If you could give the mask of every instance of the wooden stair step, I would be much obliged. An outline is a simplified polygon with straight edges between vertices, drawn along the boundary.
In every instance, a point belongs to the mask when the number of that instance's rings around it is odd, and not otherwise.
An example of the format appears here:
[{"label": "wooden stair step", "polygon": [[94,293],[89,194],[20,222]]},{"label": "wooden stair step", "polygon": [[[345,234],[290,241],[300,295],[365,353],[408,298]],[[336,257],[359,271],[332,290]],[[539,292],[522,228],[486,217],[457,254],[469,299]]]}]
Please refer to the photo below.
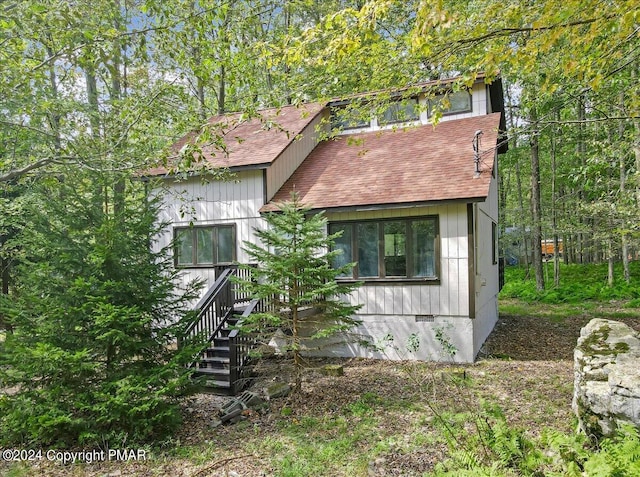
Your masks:
[{"label": "wooden stair step", "polygon": [[230,361],[229,357],[221,356],[217,356],[215,355],[215,351],[211,352],[211,353],[207,352],[201,359],[201,361],[216,363],[223,365],[227,365],[231,362]]},{"label": "wooden stair step", "polygon": [[198,367],[196,373],[200,373],[209,375],[213,375],[226,376],[228,379],[230,372],[228,369],[214,368],[204,368]]},{"label": "wooden stair step", "polygon": [[231,385],[228,381],[224,381],[212,379],[205,379],[203,385],[210,388],[225,390],[227,391],[231,389]]},{"label": "wooden stair step", "polygon": [[208,369],[227,370],[229,369],[228,362],[222,362],[218,360],[212,359],[203,358],[198,361],[198,365]]},{"label": "wooden stair step", "polygon": [[202,357],[204,358],[217,358],[229,360],[230,354],[230,348],[227,346],[217,346],[209,351],[206,352],[208,353]]}]

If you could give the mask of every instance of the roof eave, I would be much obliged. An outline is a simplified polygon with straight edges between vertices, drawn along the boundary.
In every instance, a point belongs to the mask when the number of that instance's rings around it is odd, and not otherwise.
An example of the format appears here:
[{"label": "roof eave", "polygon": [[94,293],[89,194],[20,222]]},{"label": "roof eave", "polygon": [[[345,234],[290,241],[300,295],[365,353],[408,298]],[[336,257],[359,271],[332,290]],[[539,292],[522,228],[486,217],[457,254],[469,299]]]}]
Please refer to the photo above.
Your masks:
[{"label": "roof eave", "polygon": [[144,175],[140,176],[141,180],[145,180],[147,181],[155,179],[166,180],[170,180],[179,177],[186,177],[190,178],[195,177],[200,177],[216,170],[228,170],[231,172],[237,172],[253,170],[260,170],[267,169],[273,162],[266,162],[266,163],[243,165],[239,166],[223,167],[225,166],[211,168],[206,171],[199,170],[197,171],[186,171],[182,173]]},{"label": "roof eave", "polygon": [[[330,213],[361,212],[381,210],[403,209],[425,207],[430,207],[442,205],[466,203],[474,203],[487,201],[487,195],[475,197],[465,197],[449,199],[440,199],[423,201],[396,203],[365,204],[340,206],[318,207],[311,206],[308,213],[316,213],[323,212]],[[265,205],[260,210],[261,214],[273,212],[281,212],[276,207],[265,210]],[[276,206],[277,203],[266,204]]]}]

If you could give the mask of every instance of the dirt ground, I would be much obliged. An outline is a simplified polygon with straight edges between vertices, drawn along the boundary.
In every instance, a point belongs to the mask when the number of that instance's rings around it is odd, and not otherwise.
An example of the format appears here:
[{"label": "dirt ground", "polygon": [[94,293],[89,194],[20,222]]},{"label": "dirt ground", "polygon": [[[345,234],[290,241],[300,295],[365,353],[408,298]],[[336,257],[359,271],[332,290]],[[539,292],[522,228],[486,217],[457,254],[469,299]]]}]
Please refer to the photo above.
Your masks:
[{"label": "dirt ground", "polygon": [[[573,432],[575,423],[571,408],[573,388],[573,351],[581,329],[592,317],[586,314],[562,319],[501,315],[477,362],[463,367],[473,382],[473,393],[463,396],[443,390],[428,399],[451,401],[441,403],[444,408],[464,409],[470,402],[461,402],[470,398],[476,405],[482,398],[501,406],[510,424],[526,430],[532,435],[538,435],[543,428],[552,428],[565,432]],[[328,363],[343,364],[345,376],[337,378],[325,377],[313,369],[307,373],[302,392],[298,397],[284,400],[293,411],[292,419],[329,414],[342,409],[357,398],[373,390],[378,396],[392,396],[403,403],[426,397],[415,395],[416,389],[407,383],[407,365],[402,363],[361,359],[339,360],[318,360],[310,362],[308,366],[317,368]],[[428,450],[408,453],[392,452],[375,461],[369,472],[370,476],[418,475],[445,457],[447,450],[445,445],[432,446]],[[286,362],[278,357],[261,361],[256,370],[258,375],[251,390],[260,393],[265,386],[275,381],[287,381],[290,377]],[[201,435],[198,429],[203,426],[202,403],[211,403],[218,399],[203,394],[192,398],[201,404],[191,406],[194,410],[184,429],[189,429],[183,436],[184,442],[197,442]],[[283,400],[276,400],[267,413],[250,415],[249,421],[266,435],[277,431],[277,416],[283,404]],[[225,467],[242,476],[265,475],[266,462],[251,459],[242,461],[225,463]],[[384,426],[387,434],[400,433],[409,426],[412,411],[390,415]],[[424,375],[437,376],[451,368],[445,365],[427,364],[420,368]],[[221,436],[220,443],[238,438],[232,426],[224,426],[218,430]],[[640,316],[623,320],[636,330],[640,330]],[[212,470],[211,475],[226,475]]]},{"label": "dirt ground", "polygon": [[[499,320],[484,346],[483,355],[490,357],[526,361],[555,361],[562,360],[573,361],[573,351],[581,330],[593,317],[586,313],[582,315],[566,317],[560,320],[542,318],[538,316],[515,316],[501,314]],[[640,332],[640,316],[636,317],[612,318],[623,322],[634,329]],[[599,314],[606,316],[606,310],[599,310]],[[612,306],[611,311],[613,316],[616,312],[616,307]]]},{"label": "dirt ground", "polygon": [[[310,417],[319,418],[340,413],[363,397],[371,394],[398,403],[397,409],[380,408],[380,437],[401,435],[416,425],[417,414],[428,412],[427,406],[417,410],[409,403],[429,401],[443,409],[460,410],[467,406],[477,406],[481,398],[500,405],[510,423],[536,436],[544,426],[571,433],[575,424],[571,409],[573,382],[573,350],[581,328],[590,320],[589,316],[576,316],[561,320],[536,317],[502,315],[476,363],[454,368],[466,371],[473,384],[464,392],[439,384],[433,387],[433,394],[425,397],[425,382],[451,372],[451,366],[436,364],[413,364],[361,359],[310,360],[301,394],[268,402],[264,410],[248,412],[242,424],[217,426],[218,409],[229,399],[206,393],[192,395],[183,402],[185,422],[173,442],[174,448],[165,455],[156,455],[152,461],[128,463],[124,466],[111,463],[99,463],[89,466],[67,467],[42,463],[19,475],[105,477],[140,476],[206,477],[215,476],[273,476],[269,455],[255,454],[261,442],[279,433],[283,425]],[[447,449],[445,443],[434,443],[427,448],[410,451],[390,449],[371,462],[368,476],[420,475],[446,456]],[[285,359],[276,357],[260,361],[255,368],[256,380],[250,390],[259,393],[270,383],[291,381],[290,368]],[[344,377],[328,377],[321,374],[318,368],[327,363],[343,364]],[[184,457],[179,457],[179,448],[192,449],[204,444],[214,455],[194,459],[193,450]],[[623,320],[640,331],[640,316]],[[283,412],[285,406],[289,411],[285,419]],[[5,474],[0,461],[0,476]]]}]

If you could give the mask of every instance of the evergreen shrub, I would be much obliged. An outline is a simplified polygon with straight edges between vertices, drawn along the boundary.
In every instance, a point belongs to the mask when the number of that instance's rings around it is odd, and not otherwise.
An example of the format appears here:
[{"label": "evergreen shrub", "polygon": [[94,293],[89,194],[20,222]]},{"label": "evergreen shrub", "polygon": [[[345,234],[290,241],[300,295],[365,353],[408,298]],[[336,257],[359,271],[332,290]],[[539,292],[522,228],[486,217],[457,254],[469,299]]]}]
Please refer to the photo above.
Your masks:
[{"label": "evergreen shrub", "polygon": [[15,272],[15,280],[10,293],[0,304],[14,331],[7,333],[0,358],[0,386],[12,390],[0,396],[0,445],[117,445],[148,442],[165,436],[179,425],[180,414],[176,399],[189,388],[189,373],[185,365],[191,356],[189,349],[177,350],[175,344],[190,317],[187,305],[194,298],[195,286],[176,293],[176,273],[171,265],[167,249],[153,251],[152,245],[163,226],[156,222],[159,203],[146,197],[140,183],[128,183],[128,193],[117,202],[113,178],[68,177],[45,192],[50,201],[37,203],[30,211],[32,227],[22,232],[23,256]]}]

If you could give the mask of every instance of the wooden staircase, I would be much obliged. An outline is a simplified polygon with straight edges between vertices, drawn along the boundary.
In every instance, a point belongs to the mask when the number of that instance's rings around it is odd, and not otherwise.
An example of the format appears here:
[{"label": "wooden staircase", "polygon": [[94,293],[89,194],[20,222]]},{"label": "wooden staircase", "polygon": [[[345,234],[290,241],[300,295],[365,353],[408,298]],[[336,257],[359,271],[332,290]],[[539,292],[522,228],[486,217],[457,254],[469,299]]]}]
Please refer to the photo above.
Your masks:
[{"label": "wooden staircase", "polygon": [[231,374],[229,334],[238,321],[238,315],[234,313],[226,319],[223,328],[220,329],[218,336],[214,336],[210,343],[210,346],[205,349],[200,358],[195,364],[194,376],[203,378],[202,380],[205,387],[214,389],[225,394],[236,394],[231,392]]},{"label": "wooden staircase", "polygon": [[235,268],[226,268],[220,270],[214,283],[197,305],[197,317],[185,333],[185,339],[196,340],[204,343],[202,352],[196,356],[192,364],[194,369],[193,376],[199,379],[206,390],[221,394],[234,395],[241,391],[249,382],[247,367],[249,359],[249,352],[255,344],[251,337],[241,333],[238,328],[242,321],[257,309],[260,303],[258,300],[251,300],[237,292],[230,278],[240,272],[246,272]]}]

